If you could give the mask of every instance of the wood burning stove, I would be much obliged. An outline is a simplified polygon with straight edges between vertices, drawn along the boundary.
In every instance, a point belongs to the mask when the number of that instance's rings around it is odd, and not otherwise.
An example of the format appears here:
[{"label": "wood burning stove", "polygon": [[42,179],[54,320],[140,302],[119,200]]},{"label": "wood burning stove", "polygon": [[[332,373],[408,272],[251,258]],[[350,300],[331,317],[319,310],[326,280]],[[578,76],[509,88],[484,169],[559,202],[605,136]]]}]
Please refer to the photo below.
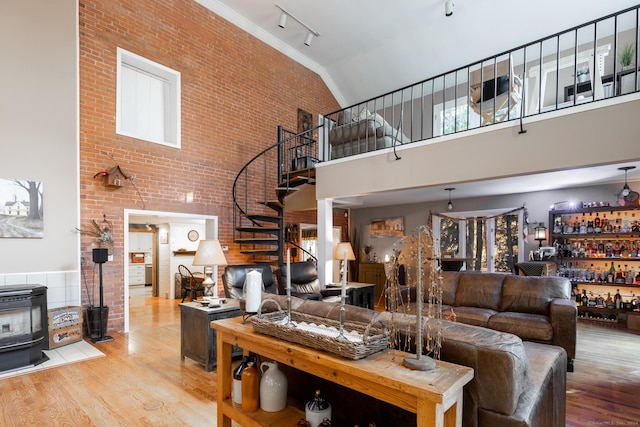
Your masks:
[{"label": "wood burning stove", "polygon": [[11,285],[7,286],[0,286],[0,372],[39,364],[49,359],[42,351],[48,344],[47,287],[39,285]]}]

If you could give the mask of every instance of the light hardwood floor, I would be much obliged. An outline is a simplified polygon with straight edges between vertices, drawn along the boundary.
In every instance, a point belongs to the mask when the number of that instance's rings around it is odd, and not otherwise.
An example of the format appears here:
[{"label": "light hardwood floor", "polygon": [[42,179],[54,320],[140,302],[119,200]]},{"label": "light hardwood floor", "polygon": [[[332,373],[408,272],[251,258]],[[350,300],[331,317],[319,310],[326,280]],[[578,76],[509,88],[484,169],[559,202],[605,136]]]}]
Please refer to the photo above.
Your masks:
[{"label": "light hardwood floor", "polygon": [[[131,299],[131,331],[127,334],[109,332],[115,341],[95,345],[107,356],[41,372],[0,380],[1,426],[215,426],[216,372],[206,373],[202,366],[189,359],[180,360],[180,324],[178,302],[134,295]],[[580,323],[578,330],[578,356],[575,363],[576,371],[567,376],[567,427],[625,425],[640,425],[640,334],[601,325]]]}]

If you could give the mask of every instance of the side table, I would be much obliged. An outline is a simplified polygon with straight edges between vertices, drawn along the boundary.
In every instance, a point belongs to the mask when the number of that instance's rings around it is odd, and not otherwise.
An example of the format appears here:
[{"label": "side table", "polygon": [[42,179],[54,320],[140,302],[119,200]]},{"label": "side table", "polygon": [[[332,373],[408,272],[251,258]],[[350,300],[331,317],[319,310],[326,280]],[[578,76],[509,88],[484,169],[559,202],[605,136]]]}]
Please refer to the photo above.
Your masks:
[{"label": "side table", "polygon": [[[347,282],[346,288],[346,292],[352,306],[353,305],[371,309],[374,309],[374,291],[377,284],[369,283]],[[327,284],[327,288],[332,289],[341,289],[342,285],[338,283]]]},{"label": "side table", "polygon": [[[199,302],[187,302],[179,304],[181,315],[181,360],[185,360],[185,356],[202,364],[207,372],[211,371],[217,364],[216,354],[217,350],[216,331],[210,327],[210,321],[234,317],[241,316],[241,312],[238,300],[229,300],[218,308],[211,308],[204,306]],[[242,356],[242,349],[233,346],[232,356]]]}]

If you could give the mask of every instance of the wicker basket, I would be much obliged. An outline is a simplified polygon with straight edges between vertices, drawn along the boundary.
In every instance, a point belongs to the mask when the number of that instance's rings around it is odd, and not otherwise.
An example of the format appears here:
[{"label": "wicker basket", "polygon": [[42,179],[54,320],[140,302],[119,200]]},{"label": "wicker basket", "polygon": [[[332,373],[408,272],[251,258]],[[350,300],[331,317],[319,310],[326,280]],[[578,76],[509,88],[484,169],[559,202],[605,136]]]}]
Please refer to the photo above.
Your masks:
[{"label": "wicker basket", "polygon": [[[350,321],[345,322],[343,329],[347,339],[337,337],[340,325],[338,321],[303,313],[291,311],[291,320],[295,327],[288,325],[288,314],[281,309],[277,301],[271,300],[265,300],[260,306],[259,313],[251,318],[254,331],[299,344],[354,360],[360,359],[387,348],[389,335],[388,331],[374,319],[368,324]],[[278,305],[278,311],[262,314],[262,308],[263,304],[270,301]],[[308,328],[320,330],[326,333],[309,330]]]}]

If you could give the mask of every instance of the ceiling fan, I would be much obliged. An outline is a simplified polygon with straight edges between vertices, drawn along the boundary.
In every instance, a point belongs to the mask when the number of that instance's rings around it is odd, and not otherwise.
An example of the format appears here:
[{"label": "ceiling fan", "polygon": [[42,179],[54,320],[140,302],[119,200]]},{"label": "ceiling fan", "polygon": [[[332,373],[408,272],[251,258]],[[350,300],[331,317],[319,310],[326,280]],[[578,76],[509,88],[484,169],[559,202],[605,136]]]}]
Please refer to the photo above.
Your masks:
[{"label": "ceiling fan", "polygon": [[637,204],[640,194],[630,189],[627,182],[627,174],[628,170],[635,169],[635,166],[626,166],[618,168],[620,170],[624,170],[625,174],[625,182],[623,187],[617,197],[619,201],[623,201],[622,205],[631,204]]}]

